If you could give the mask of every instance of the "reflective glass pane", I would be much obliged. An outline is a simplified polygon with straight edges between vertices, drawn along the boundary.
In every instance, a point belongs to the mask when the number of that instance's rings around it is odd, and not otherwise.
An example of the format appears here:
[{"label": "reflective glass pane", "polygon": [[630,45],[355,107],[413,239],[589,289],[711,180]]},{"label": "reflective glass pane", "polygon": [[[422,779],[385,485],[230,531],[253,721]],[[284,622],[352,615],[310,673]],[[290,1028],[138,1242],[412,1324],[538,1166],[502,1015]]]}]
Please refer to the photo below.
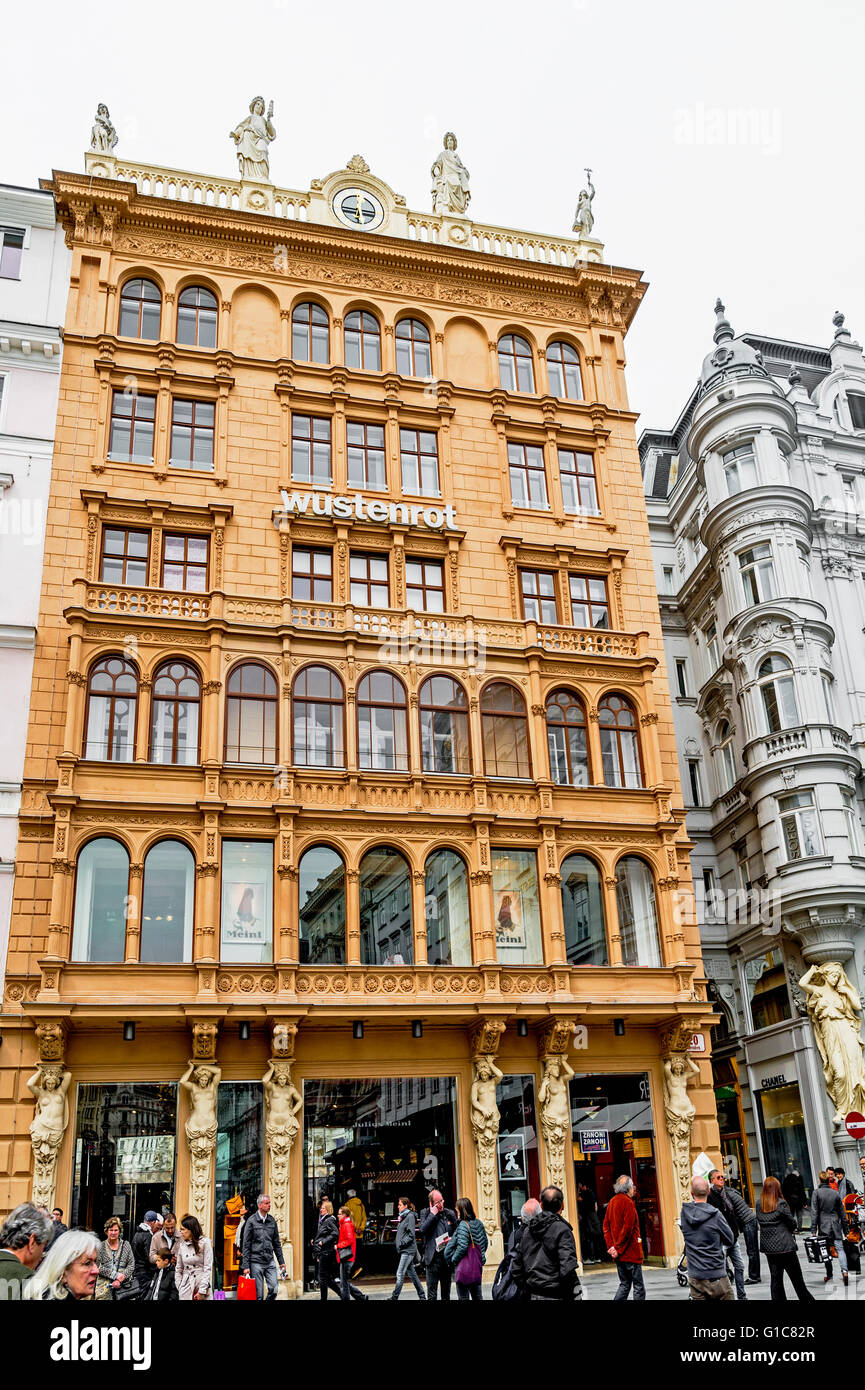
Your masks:
[{"label": "reflective glass pane", "polygon": [[302,855],[299,868],[299,915],[300,937],[299,947],[301,964],[327,964],[342,965],[345,961],[345,871],[343,861],[336,852],[325,846],[316,846]]}]

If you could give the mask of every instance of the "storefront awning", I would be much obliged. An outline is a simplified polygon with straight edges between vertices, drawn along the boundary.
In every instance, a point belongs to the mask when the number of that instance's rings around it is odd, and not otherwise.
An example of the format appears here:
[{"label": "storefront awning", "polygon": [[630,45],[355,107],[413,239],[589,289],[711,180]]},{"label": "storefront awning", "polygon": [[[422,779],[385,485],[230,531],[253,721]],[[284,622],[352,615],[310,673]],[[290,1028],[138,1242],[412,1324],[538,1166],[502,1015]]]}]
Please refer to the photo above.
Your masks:
[{"label": "storefront awning", "polygon": [[396,1183],[408,1183],[414,1181],[417,1177],[418,1168],[409,1168],[407,1169],[400,1169],[390,1170],[384,1173],[379,1174],[373,1178],[373,1185],[390,1185]]}]

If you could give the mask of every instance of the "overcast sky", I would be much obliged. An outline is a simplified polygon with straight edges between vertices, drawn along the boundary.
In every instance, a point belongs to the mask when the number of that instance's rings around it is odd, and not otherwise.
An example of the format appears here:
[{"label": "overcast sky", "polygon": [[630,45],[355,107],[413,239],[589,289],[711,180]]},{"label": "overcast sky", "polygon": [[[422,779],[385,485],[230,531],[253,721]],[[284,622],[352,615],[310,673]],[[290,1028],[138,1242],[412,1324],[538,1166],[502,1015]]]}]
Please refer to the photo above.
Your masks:
[{"label": "overcast sky", "polygon": [[439,0],[429,7],[388,0],[234,0],[150,0],[147,6],[46,0],[6,11],[0,67],[1,181],[31,186],[54,168],[81,169],[97,101],[108,103],[123,156],[210,173],[237,174],[234,147],[228,136],[258,91],[275,102],[271,173],[276,184],[304,189],[358,153],[416,209],[429,209],[429,169],[445,129],[454,129],[470,176],[475,219],[554,234],[569,234],[585,165],[594,170],[596,230],[610,262],[641,269],[651,285],[628,340],[630,396],[643,425],[670,425],[684,402],[711,341],[713,301],[721,293],[734,327],[826,345],[832,336],[831,313],[841,307],[860,342],[865,331],[862,65],[865,52],[865,5],[854,0],[520,0]]}]

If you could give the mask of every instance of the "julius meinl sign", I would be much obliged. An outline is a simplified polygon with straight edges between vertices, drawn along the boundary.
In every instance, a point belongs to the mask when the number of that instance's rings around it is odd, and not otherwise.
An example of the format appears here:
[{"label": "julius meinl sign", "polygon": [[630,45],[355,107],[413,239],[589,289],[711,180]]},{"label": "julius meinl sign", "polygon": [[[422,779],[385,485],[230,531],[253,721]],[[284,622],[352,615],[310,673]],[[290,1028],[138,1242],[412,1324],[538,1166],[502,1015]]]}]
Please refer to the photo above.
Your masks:
[{"label": "julius meinl sign", "polygon": [[284,513],[290,516],[320,516],[343,520],[352,519],[411,527],[424,526],[434,531],[457,526],[453,504],[440,506],[425,506],[367,498],[361,492],[350,495],[334,495],[323,492],[290,492],[281,488],[280,493]]}]

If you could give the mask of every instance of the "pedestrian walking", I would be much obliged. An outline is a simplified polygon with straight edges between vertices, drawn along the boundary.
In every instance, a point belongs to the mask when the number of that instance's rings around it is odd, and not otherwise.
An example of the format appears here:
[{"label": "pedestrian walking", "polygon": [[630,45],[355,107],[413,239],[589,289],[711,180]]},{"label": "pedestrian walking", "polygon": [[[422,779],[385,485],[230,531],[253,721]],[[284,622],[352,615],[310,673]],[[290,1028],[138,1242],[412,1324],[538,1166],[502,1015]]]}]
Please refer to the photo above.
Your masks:
[{"label": "pedestrian walking", "polygon": [[788,1301],[784,1285],[784,1273],[788,1274],[799,1301],[814,1301],[814,1297],[806,1287],[798,1256],[796,1240],[797,1222],[782,1194],[782,1184],[772,1175],[764,1179],[756,1218],[759,1229],[761,1248],[767,1259],[770,1275],[770,1296],[772,1301]]},{"label": "pedestrian walking", "polygon": [[177,1221],[175,1213],[169,1212],[164,1215],[162,1228],[152,1238],[149,1255],[149,1260],[152,1267],[156,1266],[156,1256],[161,1250],[168,1253],[172,1266],[175,1265],[181,1237],[177,1229]]},{"label": "pedestrian walking", "polygon": [[599,1206],[596,1194],[587,1184],[580,1183],[577,1190],[578,1222],[584,1264],[593,1264],[600,1263],[603,1249],[603,1232],[599,1212]]},{"label": "pedestrian walking", "polygon": [[846,1196],[855,1191],[852,1184],[846,1176],[843,1169],[839,1167],[830,1167],[826,1169],[830,1179],[830,1185],[834,1187],[843,1201]]},{"label": "pedestrian walking", "polygon": [[284,1277],[286,1269],[278,1228],[274,1217],[270,1214],[271,1200],[270,1195],[262,1193],[257,1196],[257,1212],[246,1220],[243,1233],[241,1265],[247,1278],[254,1278],[256,1285],[256,1297],[258,1301],[272,1301],[276,1299],[278,1285],[277,1264]]},{"label": "pedestrian walking", "polygon": [[138,1283],[141,1298],[143,1297],[152,1279],[153,1269],[150,1259],[150,1254],[153,1238],[162,1228],[162,1219],[155,1210],[148,1210],[132,1238],[131,1243],[134,1260],[134,1275]]},{"label": "pedestrian walking", "polygon": [[51,1215],[53,1226],[53,1231],[52,1238],[47,1248],[50,1249],[51,1244],[62,1234],[66,1233],[68,1227],[63,1221],[63,1209],[56,1207],[52,1211]]},{"label": "pedestrian walking", "polygon": [[407,1275],[417,1291],[419,1300],[426,1301],[426,1294],[416,1269],[418,1254],[416,1238],[417,1226],[417,1213],[413,1203],[406,1197],[400,1197],[398,1201],[398,1222],[395,1245],[398,1256],[398,1263],[395,1286],[391,1296],[392,1300],[398,1300]]},{"label": "pedestrian walking", "polygon": [[807,1205],[807,1196],[805,1186],[801,1176],[796,1168],[785,1174],[781,1184],[783,1197],[796,1221],[797,1232],[802,1232],[804,1212]]},{"label": "pedestrian walking", "polygon": [[423,1254],[426,1273],[427,1297],[429,1301],[450,1301],[452,1272],[444,1256],[444,1248],[455,1232],[458,1218],[453,1210],[445,1207],[442,1193],[436,1188],[429,1193],[429,1204],[427,1210],[420,1216],[419,1229],[423,1244]]},{"label": "pedestrian walking", "polygon": [[320,1296],[321,1301],[327,1301],[329,1289],[333,1291],[341,1301],[343,1295],[337,1279],[338,1272],[336,1250],[339,1233],[339,1224],[333,1212],[333,1206],[329,1198],[324,1198],[321,1202],[317,1232],[312,1242],[314,1258],[316,1262]]},{"label": "pedestrian walking", "polygon": [[733,1268],[736,1296],[739,1301],[746,1301],[744,1262],[741,1250],[738,1243],[739,1236],[751,1225],[756,1222],[755,1214],[736,1190],[725,1185],[725,1178],[722,1170],[714,1169],[709,1174],[710,1190],[708,1196],[708,1202],[722,1212],[734,1235],[734,1242],[729,1252]]},{"label": "pedestrian walking", "polygon": [[204,1236],[198,1218],[188,1214],[182,1218],[180,1228],[181,1238],[175,1269],[175,1280],[180,1301],[203,1301],[210,1298],[211,1290],[213,1254],[210,1240]]},{"label": "pedestrian walking", "polygon": [[693,1177],[691,1183],[692,1202],[683,1204],[679,1220],[684,1242],[691,1299],[695,1301],[734,1301],[734,1296],[726,1270],[726,1251],[734,1244],[734,1235],[723,1214],[708,1202],[710,1185],[705,1177]]},{"label": "pedestrian walking", "polygon": [[[98,1243],[97,1258],[99,1276],[107,1281],[110,1297],[117,1298],[119,1290],[123,1289],[123,1296],[126,1296],[135,1276],[135,1263],[134,1254],[130,1242],[123,1238],[121,1221],[115,1216],[109,1218],[104,1225],[105,1240]],[[144,1292],[143,1288],[139,1287],[138,1292]]]},{"label": "pedestrian walking", "polygon": [[444,1257],[453,1275],[459,1301],[482,1300],[482,1272],[488,1244],[488,1237],[483,1224],[476,1216],[471,1201],[466,1197],[459,1197],[456,1206],[457,1225],[453,1236],[444,1247]]},{"label": "pedestrian walking", "polygon": [[27,1202],[18,1205],[8,1216],[0,1229],[0,1300],[19,1301],[24,1297],[24,1286],[31,1278],[54,1239],[52,1222],[32,1203]]},{"label": "pedestrian walking", "polygon": [[826,1258],[824,1283],[830,1282],[834,1276],[832,1250],[837,1256],[844,1284],[848,1284],[848,1265],[843,1241],[848,1226],[841,1197],[836,1189],[830,1186],[828,1170],[819,1173],[819,1186],[813,1191],[811,1207],[812,1234],[827,1239],[828,1253]]},{"label": "pedestrian walking", "polygon": [[[100,1243],[94,1232],[75,1229],[66,1232],[58,1238],[26,1286],[25,1299],[56,1301],[68,1299],[75,1301],[93,1299],[99,1273],[98,1254]],[[130,1250],[130,1263],[134,1266]]]},{"label": "pedestrian walking", "polygon": [[527,1223],[542,1210],[540,1202],[536,1199],[530,1197],[521,1209],[519,1220],[515,1222],[510,1234],[503,1258],[497,1270],[492,1288],[491,1296],[494,1301],[528,1301],[528,1295],[525,1289],[518,1285],[513,1277],[512,1267],[514,1258],[523,1236]]},{"label": "pedestrian walking", "polygon": [[528,1223],[523,1233],[511,1267],[514,1279],[532,1301],[569,1301],[582,1296],[577,1273],[578,1262],[573,1229],[561,1214],[565,1200],[561,1189],[552,1185],[545,1188],[540,1195],[541,1210]]},{"label": "pedestrian walking", "polygon": [[144,1296],[145,1301],[178,1301],[179,1297],[176,1285],[175,1273],[170,1252],[166,1249],[159,1249],[156,1253],[154,1275]]},{"label": "pedestrian walking", "polygon": [[603,1226],[603,1236],[607,1251],[616,1264],[619,1282],[613,1301],[625,1301],[633,1290],[634,1301],[644,1301],[646,1296],[642,1271],[643,1253],[636,1202],[636,1187],[629,1175],[621,1175],[614,1184],[614,1194],[607,1206]]},{"label": "pedestrian walking", "polygon": [[350,1282],[351,1274],[356,1258],[356,1234],[349,1207],[343,1205],[339,1210],[337,1250],[337,1258],[339,1266],[340,1295],[345,1302],[353,1298],[358,1301],[366,1301],[368,1296]]}]

